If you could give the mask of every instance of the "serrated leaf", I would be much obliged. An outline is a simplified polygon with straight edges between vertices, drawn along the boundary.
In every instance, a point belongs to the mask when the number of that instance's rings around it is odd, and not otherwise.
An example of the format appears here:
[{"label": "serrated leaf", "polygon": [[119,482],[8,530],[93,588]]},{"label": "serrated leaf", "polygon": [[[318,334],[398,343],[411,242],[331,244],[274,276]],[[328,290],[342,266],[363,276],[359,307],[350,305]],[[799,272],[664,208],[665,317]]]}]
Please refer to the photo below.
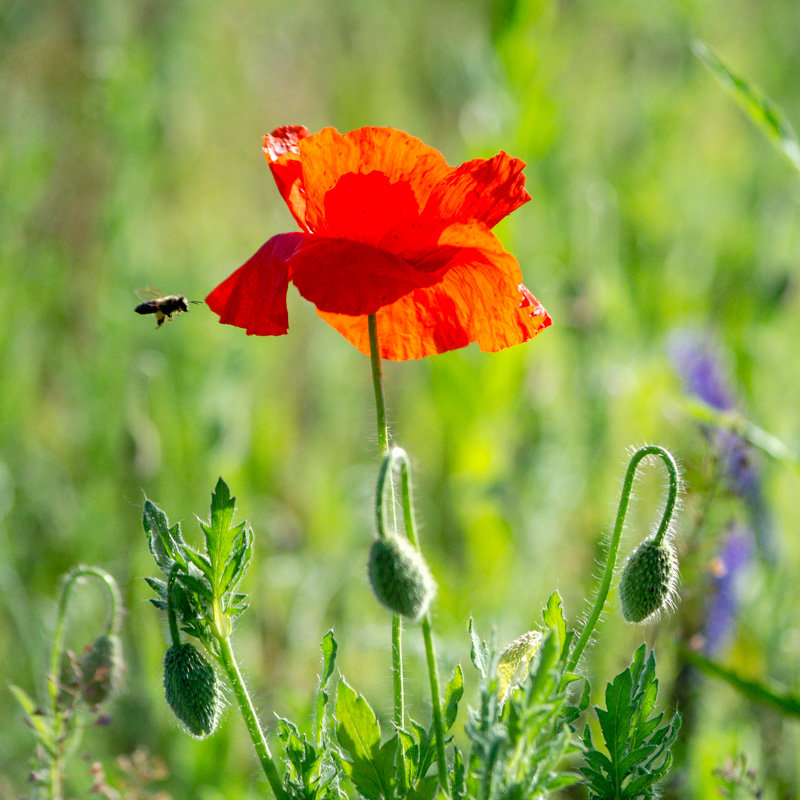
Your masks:
[{"label": "serrated leaf", "polygon": [[543,620],[548,629],[552,631],[557,638],[557,643],[559,647],[559,655],[561,655],[566,642],[567,632],[567,628],[562,606],[563,602],[560,594],[556,591],[549,597],[546,608],[543,611]]},{"label": "serrated leaf", "polygon": [[179,573],[177,579],[188,591],[193,592],[201,598],[210,602],[213,597],[211,588],[205,580],[194,575],[183,573]]},{"label": "serrated leaf", "polygon": [[463,674],[460,665],[456,665],[454,669],[453,675],[445,687],[444,706],[444,724],[445,732],[450,731],[456,721],[458,709],[458,705],[464,693],[464,687]]},{"label": "serrated leaf", "polygon": [[451,776],[451,781],[453,800],[458,800],[466,796],[466,778],[465,767],[462,755],[458,747],[454,745],[454,755]]},{"label": "serrated leaf", "polygon": [[733,97],[770,140],[788,159],[795,168],[800,172],[800,146],[791,125],[780,108],[759,90],[727,66],[713,51],[700,41],[696,41],[693,46],[694,52],[722,85]]},{"label": "serrated leaf", "polygon": [[470,658],[473,664],[479,672],[482,678],[486,680],[489,670],[489,653],[485,642],[481,641],[474,630],[473,620],[470,616],[468,623],[468,631],[470,636],[471,644]]},{"label": "serrated leaf", "polygon": [[338,684],[335,710],[337,742],[349,759],[342,762],[343,769],[359,791],[369,800],[378,800],[385,788],[382,783],[382,774],[376,763],[378,758],[380,747],[380,729],[376,716],[366,700],[352,689],[342,678]]},{"label": "serrated leaf", "polygon": [[325,687],[333,672],[338,648],[332,629],[323,636],[320,647],[322,655],[322,667],[319,675],[314,718],[314,739],[320,748],[324,731],[324,724],[325,708],[329,698]]},{"label": "serrated leaf", "polygon": [[204,531],[208,558],[212,568],[211,581],[217,596],[221,596],[223,589],[221,581],[228,560],[232,553],[235,540],[245,527],[245,521],[232,527],[231,525],[235,507],[235,498],[231,496],[228,487],[220,476],[212,495],[209,523],[199,521],[201,529]]},{"label": "serrated leaf", "polygon": [[187,560],[194,564],[209,581],[213,581],[213,568],[208,558],[203,554],[198,552],[191,547],[185,546],[183,550]]}]

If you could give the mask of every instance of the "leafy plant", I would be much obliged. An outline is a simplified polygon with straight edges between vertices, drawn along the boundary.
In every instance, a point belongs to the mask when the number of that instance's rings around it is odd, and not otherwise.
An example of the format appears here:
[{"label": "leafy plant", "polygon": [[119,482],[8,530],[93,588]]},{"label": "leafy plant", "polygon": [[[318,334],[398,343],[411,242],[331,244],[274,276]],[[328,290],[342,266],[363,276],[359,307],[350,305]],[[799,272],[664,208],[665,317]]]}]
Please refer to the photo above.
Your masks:
[{"label": "leafy plant", "polygon": [[656,664],[653,651],[645,658],[646,648],[643,644],[635,653],[631,665],[619,674],[607,686],[605,696],[606,708],[594,707],[607,752],[602,752],[595,747],[589,725],[585,726],[583,738],[585,764],[580,767],[592,800],[637,800],[656,796],[656,785],[668,772],[672,762],[670,748],[676,739],[680,726],[680,715],[676,712],[668,723],[661,725],[664,713],[653,714],[658,692],[658,682],[655,676]]},{"label": "leafy plant", "polygon": [[470,624],[473,663],[481,675],[479,707],[471,712],[466,730],[472,746],[466,783],[460,796],[486,800],[511,800],[515,798],[547,798],[554,791],[577,782],[578,776],[564,767],[564,757],[578,749],[574,739],[572,725],[577,716],[587,707],[589,686],[587,681],[578,706],[569,706],[567,686],[579,676],[565,673],[573,633],[567,629],[558,593],[553,593],[543,614],[546,632],[535,656],[536,664],[518,689],[509,691],[507,701],[503,704],[497,669],[503,657],[492,653],[486,643],[479,640]]}]

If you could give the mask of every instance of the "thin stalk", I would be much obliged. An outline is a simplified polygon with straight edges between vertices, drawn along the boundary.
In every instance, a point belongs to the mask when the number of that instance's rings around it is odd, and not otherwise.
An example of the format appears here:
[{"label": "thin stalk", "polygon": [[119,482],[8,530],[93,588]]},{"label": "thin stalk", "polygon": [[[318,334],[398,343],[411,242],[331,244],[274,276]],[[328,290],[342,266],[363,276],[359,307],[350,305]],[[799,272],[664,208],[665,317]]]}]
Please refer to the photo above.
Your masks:
[{"label": "thin stalk", "polygon": [[[386,409],[379,347],[376,314],[368,314],[368,325],[373,386],[375,396],[379,455],[383,459],[389,454],[389,435],[386,420]],[[392,628],[391,645],[394,701],[393,720],[397,728],[402,728],[404,723],[404,692],[402,646],[402,621],[399,615],[395,614],[392,620]],[[392,509],[394,514],[394,490],[390,473],[389,478],[392,491]]]},{"label": "thin stalk", "polygon": [[53,740],[55,751],[49,773],[49,795],[51,800],[61,800],[63,793],[63,760],[62,739],[65,734],[62,715],[58,705],[60,665],[63,652],[63,642],[67,611],[72,589],[77,580],[83,577],[95,577],[102,582],[109,598],[109,620],[107,626],[107,634],[116,633],[119,627],[121,602],[119,590],[115,580],[110,574],[97,567],[88,567],[80,566],[69,572],[64,579],[58,604],[56,625],[50,659],[50,671],[48,677],[48,690],[50,697],[53,720]]},{"label": "thin stalk", "polygon": [[277,800],[289,800],[283,788],[280,776],[274,761],[247,689],[234,656],[230,638],[218,639],[220,650],[220,662],[227,676],[235,695],[247,729],[267,779]]},{"label": "thin stalk", "polygon": [[660,544],[667,532],[676,504],[679,484],[678,469],[672,456],[668,451],[658,445],[649,445],[641,448],[635,452],[629,463],[624,480],[615,523],[606,558],[603,576],[592,608],[578,641],[573,648],[571,655],[566,667],[566,673],[573,672],[593,634],[606,602],[613,579],[621,537],[627,512],[636,471],[643,458],[652,455],[660,456],[666,467],[669,478],[668,495],[661,521],[654,538],[655,544]]},{"label": "thin stalk", "polygon": [[[445,748],[445,734],[441,706],[441,694],[430,612],[427,612],[421,622],[431,694],[433,721],[434,726],[439,782],[445,794],[449,794],[448,775]],[[394,447],[384,463],[390,474],[394,465],[399,465],[401,474],[401,495],[406,536],[413,547],[421,553],[416,527],[408,457],[403,449]],[[383,532],[382,505],[379,505],[379,515],[378,519],[379,531]],[[383,495],[381,482],[378,496]],[[381,472],[381,477],[385,479],[385,473]]]}]

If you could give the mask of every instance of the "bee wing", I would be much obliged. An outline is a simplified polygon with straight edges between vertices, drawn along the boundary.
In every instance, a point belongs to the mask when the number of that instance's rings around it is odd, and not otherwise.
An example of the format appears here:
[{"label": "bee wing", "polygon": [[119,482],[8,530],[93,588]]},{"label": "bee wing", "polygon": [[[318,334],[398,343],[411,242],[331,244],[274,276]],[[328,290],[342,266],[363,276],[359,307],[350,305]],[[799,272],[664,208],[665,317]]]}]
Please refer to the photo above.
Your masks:
[{"label": "bee wing", "polygon": [[161,291],[151,285],[147,285],[146,287],[136,289],[135,292],[139,298],[143,300],[158,299],[165,296]]}]

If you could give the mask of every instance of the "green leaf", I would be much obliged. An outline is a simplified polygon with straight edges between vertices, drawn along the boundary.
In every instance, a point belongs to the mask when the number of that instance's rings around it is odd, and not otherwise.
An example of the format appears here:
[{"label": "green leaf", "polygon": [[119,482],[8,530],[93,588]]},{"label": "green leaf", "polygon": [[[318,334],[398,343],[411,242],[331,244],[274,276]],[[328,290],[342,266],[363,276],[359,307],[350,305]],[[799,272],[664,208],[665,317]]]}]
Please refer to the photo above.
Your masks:
[{"label": "green leaf", "polygon": [[9,683],[9,688],[19,703],[25,713],[27,719],[34,730],[37,739],[46,750],[52,755],[55,753],[55,746],[54,735],[49,718],[44,716],[38,709],[36,704],[22,688]]},{"label": "green leaf", "polygon": [[170,529],[165,513],[150,500],[146,498],[143,509],[143,527],[148,536],[148,544],[155,561],[165,574],[169,574],[175,561],[185,567],[185,562],[181,551],[184,543],[180,533],[180,527],[178,523]]},{"label": "green leaf", "polygon": [[452,677],[445,687],[444,702],[444,724],[445,732],[450,731],[454,724],[457,716],[458,709],[458,705],[464,693],[464,687],[463,674],[460,665],[456,665]]},{"label": "green leaf", "polygon": [[793,693],[785,690],[770,686],[760,681],[750,679],[723,665],[687,648],[681,648],[681,654],[688,662],[707,675],[724,681],[748,700],[773,707],[785,715],[793,717],[800,717],[800,694]]},{"label": "green leaf", "polygon": [[453,800],[459,800],[466,796],[465,765],[460,751],[458,747],[454,745],[454,756],[451,776],[452,780],[452,786]]},{"label": "green leaf", "polygon": [[378,800],[385,789],[382,772],[378,765],[380,746],[380,729],[376,716],[366,700],[355,692],[342,678],[338,685],[335,712],[337,741],[349,760],[343,760],[342,767],[357,789],[369,800]]},{"label": "green leaf", "polygon": [[749,116],[769,139],[788,159],[793,166],[800,172],[800,146],[791,125],[780,108],[754,86],[733,71],[709,48],[702,41],[694,41],[693,48],[695,53],[716,78],[725,90],[729,92]]},{"label": "green leaf", "polygon": [[549,597],[546,608],[543,611],[543,620],[548,629],[552,631],[556,638],[560,651],[563,649],[567,641],[567,627],[563,612],[562,604],[563,602],[560,594],[556,591]]},{"label": "green leaf", "polygon": [[213,581],[213,569],[209,560],[205,555],[198,552],[191,547],[185,546],[184,548],[184,552],[188,560],[192,562],[208,579],[209,581]]},{"label": "green leaf", "polygon": [[485,642],[481,641],[474,630],[473,620],[471,616],[468,622],[468,630],[471,641],[471,648],[470,655],[472,662],[480,674],[483,679],[486,679],[489,671],[489,661],[490,661],[488,649]]},{"label": "green leaf", "polygon": [[335,663],[338,645],[331,629],[324,636],[321,642],[322,668],[319,676],[314,718],[314,738],[319,748],[322,744],[324,726],[325,708],[328,701],[328,695],[325,687],[333,672]]},{"label": "green leaf", "polygon": [[656,797],[656,784],[664,777],[671,763],[670,748],[675,741],[681,718],[676,714],[668,724],[659,727],[664,713],[653,714],[657,695],[655,655],[651,652],[646,658],[646,649],[643,644],[634,654],[631,665],[614,678],[606,687],[606,709],[595,708],[608,755],[595,749],[589,726],[585,728],[583,737],[584,763],[580,768],[590,793],[591,800],[604,800],[611,797],[623,800],[643,800]]},{"label": "green leaf", "polygon": [[[223,479],[219,478],[212,496],[209,522],[198,521],[205,535],[206,548],[211,569],[210,580],[216,597],[221,597],[226,587],[223,580],[228,562],[233,557],[236,540],[245,528],[246,521],[232,527],[232,520],[235,508],[235,501]],[[228,575],[228,584],[233,576]]]}]

